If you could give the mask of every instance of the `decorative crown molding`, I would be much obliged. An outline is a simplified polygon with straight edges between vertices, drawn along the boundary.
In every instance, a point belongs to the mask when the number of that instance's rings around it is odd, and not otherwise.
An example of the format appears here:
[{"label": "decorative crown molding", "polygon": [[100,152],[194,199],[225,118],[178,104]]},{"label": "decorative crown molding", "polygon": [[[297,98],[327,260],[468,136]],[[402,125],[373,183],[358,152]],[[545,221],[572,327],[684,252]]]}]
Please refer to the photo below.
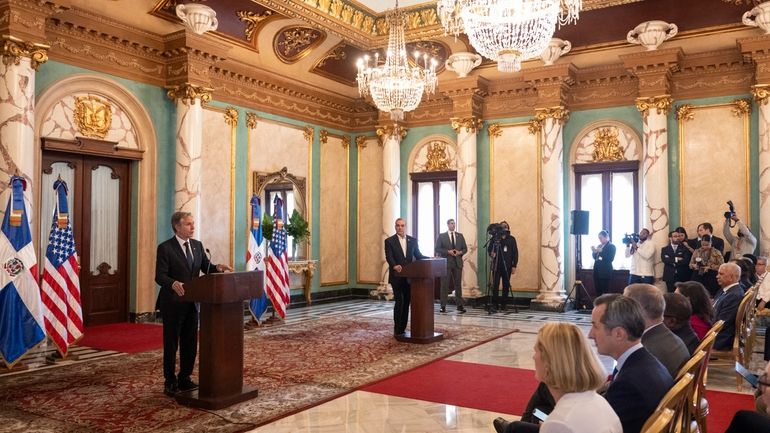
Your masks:
[{"label": "decorative crown molding", "polygon": [[479,118],[475,116],[463,118],[455,117],[451,118],[451,125],[454,131],[459,134],[463,128],[470,133],[475,133],[483,127],[483,121]]},{"label": "decorative crown molding", "polygon": [[673,98],[669,95],[660,95],[662,96],[646,97],[641,97],[636,99],[636,106],[643,116],[647,116],[649,110],[653,108],[657,110],[657,114],[662,114],[667,115],[673,102]]},{"label": "decorative crown molding", "polygon": [[194,85],[186,82],[185,84],[172,86],[167,87],[167,96],[174,101],[179,100],[186,105],[192,104],[196,99],[200,99],[202,103],[211,101],[213,89],[206,87]]}]

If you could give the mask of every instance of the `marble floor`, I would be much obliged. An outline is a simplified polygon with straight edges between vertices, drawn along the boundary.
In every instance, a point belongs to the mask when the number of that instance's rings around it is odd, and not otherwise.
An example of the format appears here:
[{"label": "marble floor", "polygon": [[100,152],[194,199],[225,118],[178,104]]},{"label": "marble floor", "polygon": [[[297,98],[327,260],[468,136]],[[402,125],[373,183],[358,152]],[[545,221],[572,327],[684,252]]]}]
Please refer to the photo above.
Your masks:
[{"label": "marble floor", "polygon": [[[257,428],[252,432],[269,433],[298,432],[327,433],[354,432],[369,433],[426,433],[451,432],[455,433],[494,432],[491,421],[498,416],[515,419],[511,416],[492,412],[360,391],[356,391],[339,398]],[[521,332],[510,334],[452,356],[449,360],[527,369],[533,369],[532,349],[538,329],[547,321],[569,321],[575,323],[587,334],[590,327],[590,315],[576,312],[559,313],[523,311],[516,313],[508,311],[491,315],[480,309],[469,309],[468,314],[458,315],[450,305],[447,313],[439,313],[436,305],[435,321],[438,326],[442,323],[467,324],[508,329],[517,329]],[[392,317],[392,302],[358,300],[288,310],[287,323],[310,320],[330,315],[348,314],[352,316],[361,315],[388,318]],[[735,377],[727,368],[709,368],[709,388],[713,389],[736,392]],[[606,358],[602,362],[610,372],[613,367],[613,360]],[[752,364],[753,370],[762,369],[761,358],[754,356],[758,361]],[[760,339],[757,346],[762,348]]]}]

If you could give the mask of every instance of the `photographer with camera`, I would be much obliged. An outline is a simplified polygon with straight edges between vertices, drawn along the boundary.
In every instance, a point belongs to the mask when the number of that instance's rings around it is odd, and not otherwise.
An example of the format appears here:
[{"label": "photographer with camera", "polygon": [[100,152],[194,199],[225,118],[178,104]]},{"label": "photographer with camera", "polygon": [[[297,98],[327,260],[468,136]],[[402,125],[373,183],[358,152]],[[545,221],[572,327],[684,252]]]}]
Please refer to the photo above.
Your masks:
[{"label": "photographer with camera", "polygon": [[[736,259],[741,257],[745,254],[752,254],[756,248],[757,244],[757,239],[748,228],[737,216],[732,201],[728,201],[729,211],[725,212],[725,219],[723,227],[723,232],[725,239],[731,246],[731,254],[730,259]],[[733,235],[731,231],[731,227],[738,227],[737,235]]]},{"label": "photographer with camera", "polygon": [[591,246],[593,260],[594,258],[593,275],[594,283],[597,297],[606,293],[610,293],[611,281],[613,269],[612,263],[614,260],[616,252],[616,248],[609,240],[609,236],[606,230],[599,231],[598,238],[601,243],[597,246]]},{"label": "photographer with camera", "polygon": [[721,264],[725,263],[722,254],[715,248],[711,244],[711,236],[705,234],[701,239],[701,247],[693,253],[690,263],[690,267],[693,271],[692,280],[702,283],[706,288],[711,298],[714,299],[720,289],[717,279],[717,273]]},{"label": "photographer with camera", "polygon": [[[498,307],[502,312],[506,307],[508,295],[511,290],[510,278],[514,272],[515,274],[518,261],[518,252],[516,240],[510,233],[508,222],[503,221],[498,225],[492,224],[488,229],[488,233],[491,237],[487,250],[492,261],[493,283],[491,287],[491,305],[488,305],[490,314],[496,312]],[[502,302],[499,298],[499,286],[501,279],[503,287]]]},{"label": "photographer with camera", "polygon": [[641,283],[653,284],[654,280],[654,260],[656,249],[652,241],[648,241],[651,232],[646,228],[642,228],[638,234],[625,235],[623,242],[626,245],[625,256],[631,258],[631,263],[628,284]]}]

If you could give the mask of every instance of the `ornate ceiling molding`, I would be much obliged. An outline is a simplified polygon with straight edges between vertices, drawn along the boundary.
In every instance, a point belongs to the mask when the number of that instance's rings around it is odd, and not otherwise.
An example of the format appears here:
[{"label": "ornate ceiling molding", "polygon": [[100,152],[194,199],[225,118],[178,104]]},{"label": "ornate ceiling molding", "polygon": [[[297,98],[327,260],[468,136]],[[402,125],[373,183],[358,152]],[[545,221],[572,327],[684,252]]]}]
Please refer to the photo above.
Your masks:
[{"label": "ornate ceiling molding", "polygon": [[294,26],[285,27],[278,31],[273,38],[273,49],[277,57],[284,63],[291,64],[300,60],[309,54],[314,48],[322,43],[326,38],[326,34],[319,30],[304,26]]}]

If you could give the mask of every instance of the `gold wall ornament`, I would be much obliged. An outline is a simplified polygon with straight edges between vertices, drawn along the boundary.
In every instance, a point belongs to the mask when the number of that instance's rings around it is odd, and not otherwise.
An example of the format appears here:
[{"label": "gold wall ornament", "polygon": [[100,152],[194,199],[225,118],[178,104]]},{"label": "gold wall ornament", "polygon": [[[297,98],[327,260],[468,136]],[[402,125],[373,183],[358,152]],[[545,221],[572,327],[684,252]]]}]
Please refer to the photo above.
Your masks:
[{"label": "gold wall ornament", "polygon": [[324,129],[321,129],[319,133],[319,142],[322,144],[327,144],[328,140],[328,131]]},{"label": "gold wall ornament", "polygon": [[624,150],[620,146],[620,142],[618,136],[620,131],[616,128],[599,128],[595,134],[593,145],[594,145],[593,160],[596,162],[625,160]]},{"label": "gold wall ornament", "polygon": [[676,112],[676,120],[692,120],[694,117],[693,109],[693,105],[689,104],[684,104],[677,107]]},{"label": "gold wall ornament", "polygon": [[247,112],[246,115],[246,125],[248,129],[254,129],[257,127],[258,119],[259,119],[257,114],[252,112]]},{"label": "gold wall ornament", "polygon": [[306,126],[303,132],[303,137],[309,142],[307,143],[312,143],[314,132],[314,128],[310,126]]},{"label": "gold wall ornament", "polygon": [[428,145],[427,156],[426,171],[430,172],[435,171],[444,171],[449,170],[450,166],[449,158],[447,152],[447,143],[440,141],[433,141]]},{"label": "gold wall ornament", "polygon": [[48,57],[47,53],[51,46],[35,43],[30,43],[9,35],[3,35],[3,50],[2,54],[4,64],[8,65],[12,64],[19,65],[22,57],[26,57],[30,58],[30,66],[36,71],[39,66],[47,61]]},{"label": "gold wall ornament", "polygon": [[376,133],[379,139],[381,145],[383,145],[386,139],[391,136],[395,136],[399,137],[399,141],[406,137],[407,133],[407,129],[399,124],[392,124],[381,126],[376,129]]},{"label": "gold wall ornament", "polygon": [[737,99],[732,102],[733,106],[731,110],[734,116],[738,117],[742,117],[751,113],[751,101],[748,99]]},{"label": "gold wall ornament", "polygon": [[356,139],[356,144],[359,150],[362,149],[366,148],[367,144],[366,145],[367,137],[365,136],[357,136]]},{"label": "gold wall ornament", "polygon": [[309,54],[312,50],[326,39],[326,33],[316,29],[308,27],[296,26],[288,26],[283,28],[275,34],[273,41],[273,49],[278,58],[285,63],[295,63]]},{"label": "gold wall ornament", "polygon": [[238,112],[235,108],[231,107],[229,107],[225,109],[224,116],[226,124],[230,126],[237,126],[238,122]]},{"label": "gold wall ornament", "polygon": [[459,134],[463,128],[470,133],[475,133],[483,127],[483,122],[480,118],[473,116],[464,118],[455,117],[451,118],[451,125],[454,131]]},{"label": "gold wall ornament", "polygon": [[167,96],[173,100],[180,100],[186,105],[192,104],[196,99],[200,99],[203,104],[211,101],[213,89],[211,88],[186,83],[184,84],[167,87]]},{"label": "gold wall ornament", "polygon": [[96,137],[101,139],[105,138],[110,129],[112,120],[112,108],[108,101],[103,100],[95,96],[90,95],[88,96],[79,96],[75,98],[75,105],[73,115],[76,124],[80,133],[87,137]]},{"label": "gold wall ornament", "polygon": [[767,104],[770,97],[770,85],[766,84],[758,84],[753,86],[752,87],[751,92],[756,102],[763,105]]},{"label": "gold wall ornament", "polygon": [[350,138],[348,135],[344,135],[342,138],[342,146],[344,149],[348,149],[350,145]]},{"label": "gold wall ornament", "polygon": [[528,122],[528,130],[529,134],[534,135],[538,134],[542,129],[542,119],[534,118]]},{"label": "gold wall ornament", "polygon": [[662,96],[646,97],[641,97],[636,99],[636,108],[640,111],[644,117],[648,114],[649,110],[653,108],[657,110],[657,114],[668,114],[668,113],[673,102],[673,98],[669,95],[660,95]]},{"label": "gold wall ornament", "polygon": [[345,50],[344,51],[345,45],[344,43],[337,46],[330,51],[325,54],[317,63],[314,68],[323,68],[328,60],[343,60],[347,58],[347,54]]},{"label": "gold wall ornament", "polygon": [[244,31],[244,35],[249,42],[254,41],[254,37],[265,20],[272,17],[273,11],[269,10],[265,10],[263,13],[259,13],[248,11],[237,11],[236,14],[240,20],[246,23],[246,28]]},{"label": "gold wall ornament", "polygon": [[569,110],[562,106],[553,107],[536,109],[536,119],[541,121],[550,118],[557,120],[561,123],[566,123],[569,119]]},{"label": "gold wall ornament", "polygon": [[488,126],[487,130],[489,138],[490,137],[500,137],[502,134],[502,128],[500,124],[498,123],[494,123],[489,125]]}]

